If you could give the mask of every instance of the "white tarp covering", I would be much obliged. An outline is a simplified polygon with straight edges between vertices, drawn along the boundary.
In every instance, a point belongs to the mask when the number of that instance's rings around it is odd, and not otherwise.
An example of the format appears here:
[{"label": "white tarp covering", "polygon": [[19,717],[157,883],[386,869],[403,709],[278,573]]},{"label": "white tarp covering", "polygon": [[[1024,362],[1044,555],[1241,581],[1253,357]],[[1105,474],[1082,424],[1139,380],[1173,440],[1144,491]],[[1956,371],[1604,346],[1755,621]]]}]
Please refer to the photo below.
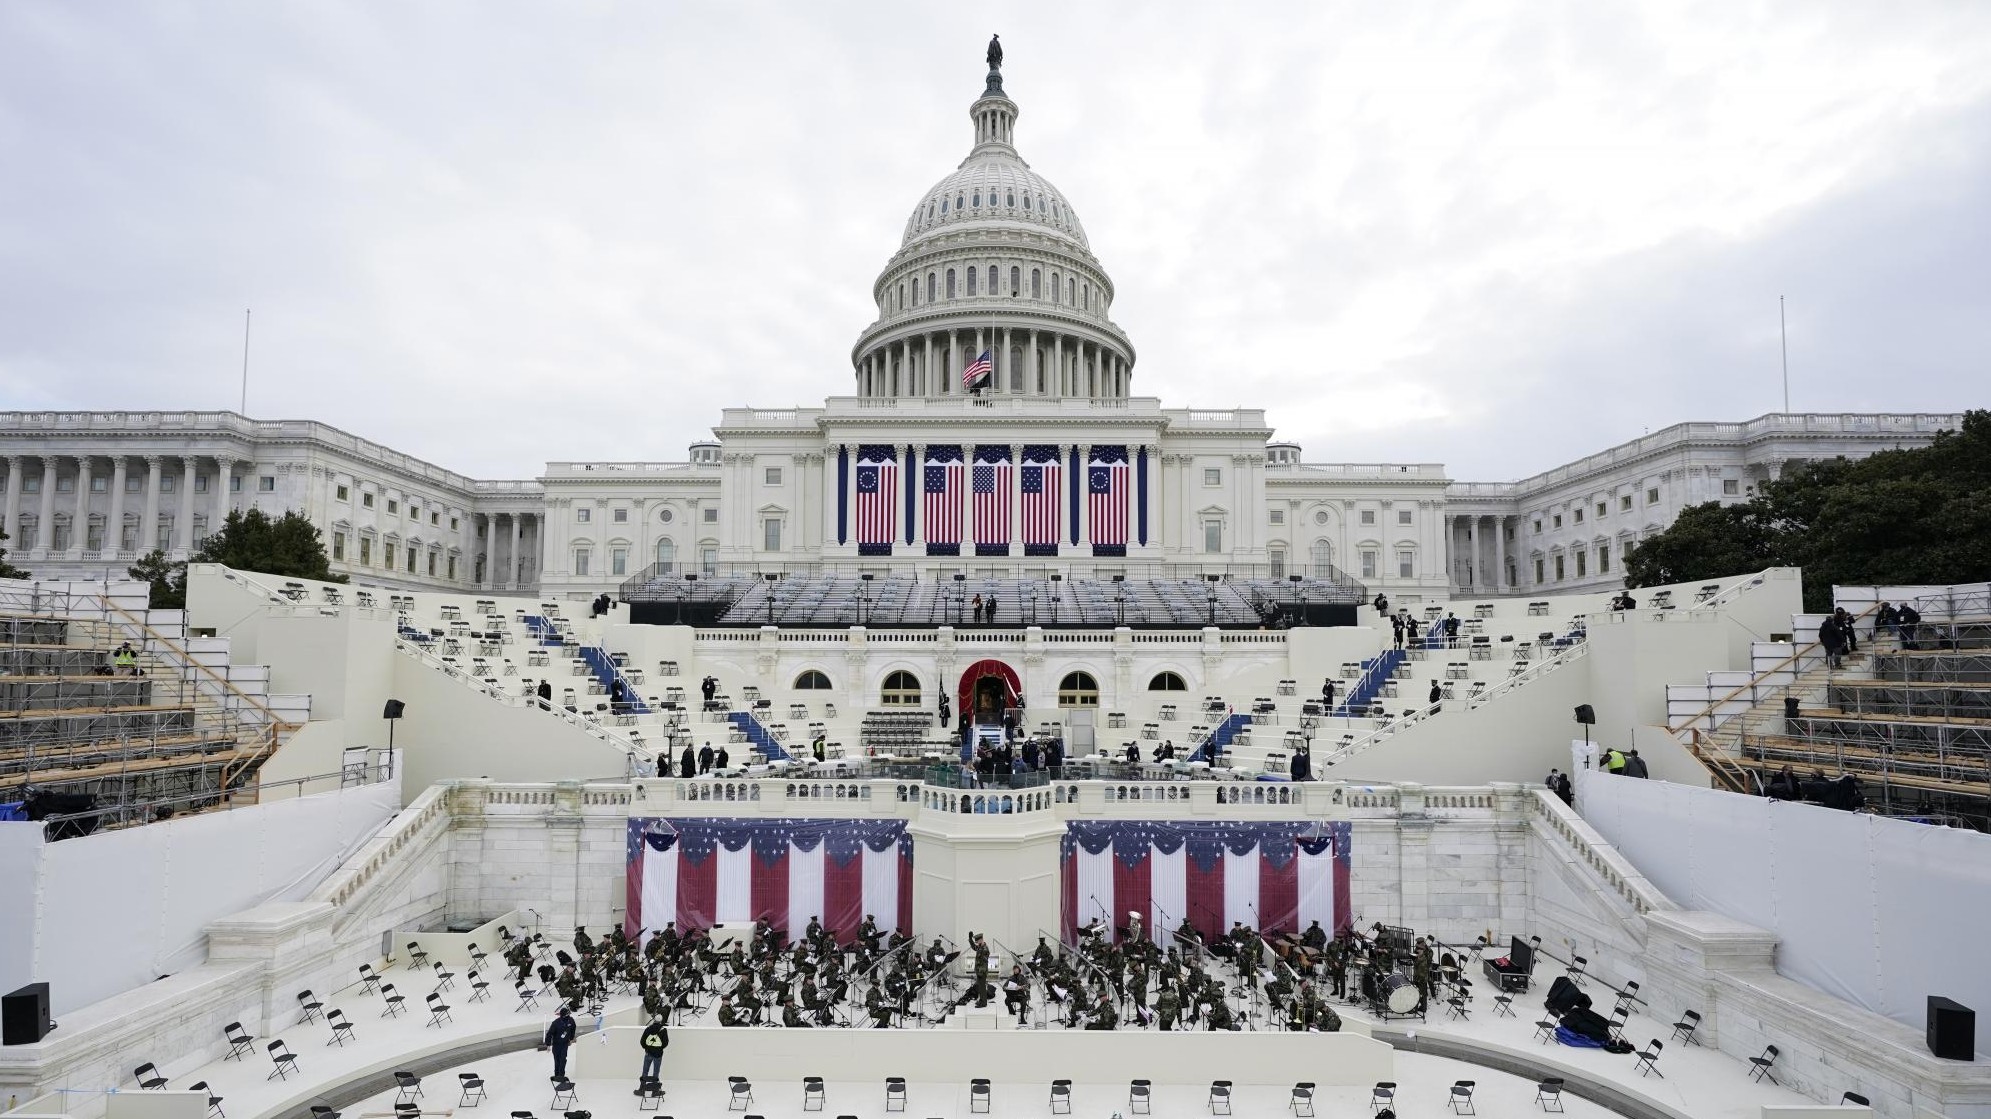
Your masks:
[{"label": "white tarp covering", "polygon": [[[1991,969],[1981,966],[1983,931],[1991,926],[1991,835],[1662,782],[1577,770],[1578,807],[1583,816],[1661,890],[1685,908],[1709,910],[1771,930],[1779,937],[1776,968],[1790,978],[1920,1030],[1924,1028],[1927,995],[1944,995],[1983,1013],[1991,1013]],[[1991,1053],[1991,1033],[1978,1031],[1978,1053]]]},{"label": "white tarp covering", "polygon": [[52,1013],[60,1015],[205,961],[205,928],[212,921],[266,902],[300,900],[400,808],[399,782],[390,781],[45,843],[38,823],[5,823],[0,846],[7,868],[0,880],[32,922],[0,922],[0,990],[33,981],[49,981]]}]

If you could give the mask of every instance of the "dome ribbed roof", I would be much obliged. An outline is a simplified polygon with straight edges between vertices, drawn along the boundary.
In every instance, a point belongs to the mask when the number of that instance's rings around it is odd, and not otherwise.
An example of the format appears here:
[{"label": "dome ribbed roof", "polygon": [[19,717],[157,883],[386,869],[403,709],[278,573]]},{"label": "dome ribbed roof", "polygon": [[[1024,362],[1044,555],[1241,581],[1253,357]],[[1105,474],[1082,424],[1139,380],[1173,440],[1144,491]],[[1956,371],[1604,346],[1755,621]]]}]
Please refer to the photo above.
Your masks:
[{"label": "dome ribbed roof", "polygon": [[969,228],[979,225],[1026,226],[1038,232],[1060,237],[1090,251],[1083,227],[1060,190],[1017,157],[998,150],[980,150],[970,156],[961,167],[938,182],[922,196],[907,223],[901,247],[948,227]]}]

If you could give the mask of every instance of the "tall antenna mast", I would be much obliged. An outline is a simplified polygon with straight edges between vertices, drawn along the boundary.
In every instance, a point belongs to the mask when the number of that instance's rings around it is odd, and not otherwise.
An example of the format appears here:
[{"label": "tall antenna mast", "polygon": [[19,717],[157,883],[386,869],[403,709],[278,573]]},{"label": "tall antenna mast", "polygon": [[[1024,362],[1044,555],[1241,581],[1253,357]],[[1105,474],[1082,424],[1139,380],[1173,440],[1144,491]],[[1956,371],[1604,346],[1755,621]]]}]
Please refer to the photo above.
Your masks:
[{"label": "tall antenna mast", "polygon": [[248,385],[250,324],[251,311],[245,308],[245,318],[240,405],[240,411],[246,418],[246,397]]},{"label": "tall antenna mast", "polygon": [[1783,390],[1783,411],[1789,414],[1790,406],[1788,370],[1787,331],[1785,323],[1784,296],[1780,295],[1779,300],[1780,334],[1780,345],[1782,364]]}]

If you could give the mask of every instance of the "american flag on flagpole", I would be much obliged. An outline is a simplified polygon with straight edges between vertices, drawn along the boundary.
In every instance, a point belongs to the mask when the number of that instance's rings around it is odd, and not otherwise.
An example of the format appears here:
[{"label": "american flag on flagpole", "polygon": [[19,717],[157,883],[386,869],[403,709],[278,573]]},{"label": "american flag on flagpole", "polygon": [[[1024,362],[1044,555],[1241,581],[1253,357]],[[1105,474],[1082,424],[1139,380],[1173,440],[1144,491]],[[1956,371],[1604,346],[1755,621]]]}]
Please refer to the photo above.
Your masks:
[{"label": "american flag on flagpole", "polygon": [[1022,532],[1026,556],[1053,556],[1057,554],[1060,529],[1061,466],[1056,446],[1025,447],[1020,477]]},{"label": "american flag on flagpole", "polygon": [[923,470],[923,512],[928,555],[958,555],[962,536],[965,469],[960,446],[929,446],[926,452]]},{"label": "american flag on flagpole", "polygon": [[890,555],[896,529],[895,504],[899,474],[892,447],[867,447],[860,448],[856,469],[856,541],[862,555]]},{"label": "american flag on flagpole", "polygon": [[962,372],[962,383],[964,388],[972,389],[982,379],[992,373],[992,358],[991,351],[985,349],[976,359],[965,367]]},{"label": "american flag on flagpole", "polygon": [[1089,457],[1087,473],[1088,510],[1094,554],[1100,556],[1124,556],[1128,535],[1129,481],[1130,473],[1124,446],[1094,446]]},{"label": "american flag on flagpole", "polygon": [[1010,554],[1011,466],[1009,447],[978,448],[972,474],[973,530],[977,556],[1005,556]]}]

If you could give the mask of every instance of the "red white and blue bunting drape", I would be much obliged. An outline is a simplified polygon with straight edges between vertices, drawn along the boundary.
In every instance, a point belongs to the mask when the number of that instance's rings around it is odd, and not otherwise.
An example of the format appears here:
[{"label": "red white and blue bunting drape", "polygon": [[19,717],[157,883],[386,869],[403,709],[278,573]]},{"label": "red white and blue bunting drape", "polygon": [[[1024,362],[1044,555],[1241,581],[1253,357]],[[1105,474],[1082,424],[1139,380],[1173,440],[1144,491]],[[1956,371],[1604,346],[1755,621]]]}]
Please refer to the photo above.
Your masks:
[{"label": "red white and blue bunting drape", "polygon": [[883,931],[912,932],[912,841],[901,820],[672,818],[642,817],[628,820],[625,932],[634,938],[641,929],[660,930],[674,920],[680,932],[764,919],[793,939],[816,917],[844,943],[852,940],[867,913]]},{"label": "red white and blue bunting drape", "polygon": [[1186,919],[1208,940],[1241,922],[1263,933],[1302,931],[1315,921],[1331,932],[1351,927],[1349,823],[1304,821],[1238,822],[1101,821],[1068,823],[1062,847],[1063,936],[1073,940],[1077,929],[1095,918],[1116,930],[1126,926],[1129,912],[1141,913],[1148,937],[1162,941]]}]

